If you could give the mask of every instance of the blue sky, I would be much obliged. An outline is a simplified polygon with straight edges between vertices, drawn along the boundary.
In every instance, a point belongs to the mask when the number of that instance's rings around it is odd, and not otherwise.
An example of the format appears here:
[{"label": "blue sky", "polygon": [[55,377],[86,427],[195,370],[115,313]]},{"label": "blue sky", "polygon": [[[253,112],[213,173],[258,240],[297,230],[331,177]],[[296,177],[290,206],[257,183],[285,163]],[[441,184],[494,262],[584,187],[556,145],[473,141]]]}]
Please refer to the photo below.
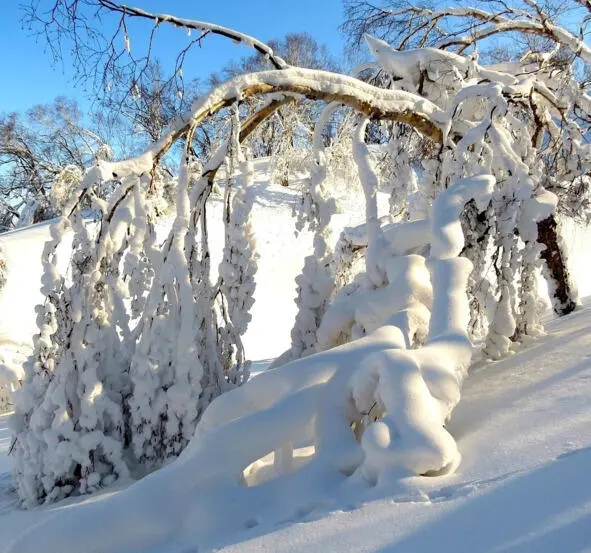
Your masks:
[{"label": "blue sky", "polygon": [[[326,44],[336,56],[341,56],[343,40],[337,28],[342,19],[342,4],[339,0],[129,0],[125,3],[156,12],[165,12],[188,18],[204,20],[231,27],[265,41],[282,37],[285,33],[307,31],[320,42]],[[84,91],[74,83],[74,76],[67,63],[54,65],[43,41],[34,37],[22,26],[18,0],[4,0],[0,22],[0,49],[2,53],[3,77],[0,89],[0,112],[23,111],[36,104],[51,102],[58,94],[76,98],[84,108],[87,104]],[[231,59],[251,54],[250,50],[219,37],[208,37],[201,49],[189,59],[184,71],[185,78],[208,74],[223,67]],[[157,45],[156,56],[164,61],[176,57],[176,45],[187,40],[186,34],[181,29],[172,29],[161,32]],[[148,23],[138,22],[130,29],[132,50],[136,41],[140,42],[151,27]],[[42,5],[49,5],[52,0],[41,0]]]}]

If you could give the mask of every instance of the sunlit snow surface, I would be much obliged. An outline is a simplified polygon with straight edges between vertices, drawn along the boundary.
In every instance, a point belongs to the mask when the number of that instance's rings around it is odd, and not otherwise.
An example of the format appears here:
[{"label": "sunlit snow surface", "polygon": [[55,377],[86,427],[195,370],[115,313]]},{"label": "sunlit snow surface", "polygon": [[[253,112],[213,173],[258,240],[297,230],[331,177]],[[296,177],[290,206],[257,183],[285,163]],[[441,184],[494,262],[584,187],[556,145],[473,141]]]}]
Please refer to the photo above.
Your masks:
[{"label": "sunlit snow surface", "polygon": [[[237,531],[220,533],[212,547],[231,552],[404,552],[475,552],[571,553],[591,550],[591,400],[591,302],[572,315],[547,325],[548,335],[508,359],[483,366],[475,365],[465,384],[462,399],[448,428],[457,440],[464,459],[456,474],[444,477],[412,478],[398,483],[354,490],[331,502],[301,505],[288,517],[281,520],[257,520]],[[290,212],[298,195],[288,189],[262,185],[253,220],[261,254],[257,298],[246,344],[258,370],[265,365],[264,359],[278,354],[288,346],[290,327],[295,313],[293,280],[310,248],[309,236],[294,237]],[[43,226],[22,235],[23,241],[11,250],[5,246],[10,263],[11,257],[29,268],[0,301],[0,337],[13,342],[23,341],[34,320],[30,311],[38,284],[35,266],[40,266]],[[64,508],[76,510],[78,504],[96,501],[97,497],[67,501],[50,507],[26,511],[17,510],[10,486],[10,440],[6,415],[0,415],[0,552],[19,534]],[[572,258],[582,295],[589,294],[585,254],[586,232],[567,227],[566,237],[573,245]],[[148,550],[163,553],[204,552],[197,534],[190,548],[171,545]],[[74,552],[83,553],[88,545],[82,541],[70,544]],[[39,553],[43,552],[44,535],[38,535]],[[222,235],[221,223],[218,231],[212,229],[210,236]],[[22,289],[33,290],[23,297]]]},{"label": "sunlit snow surface", "polygon": [[[587,304],[576,313],[548,325],[548,335],[506,360],[483,367],[476,365],[466,382],[462,401],[456,410],[450,430],[458,440],[464,461],[455,475],[431,478],[414,478],[390,488],[366,489],[356,503],[338,503],[318,506],[302,505],[292,518],[268,526],[264,524],[229,535],[220,535],[218,547],[227,552],[370,552],[476,552],[571,553],[591,550],[591,401],[591,305]],[[0,546],[4,546],[20,532],[62,508],[64,504],[25,512],[15,510],[7,474],[0,475]],[[5,415],[0,420],[0,471],[9,470],[10,462],[6,456],[9,444]],[[187,553],[172,547],[161,553]]]}]

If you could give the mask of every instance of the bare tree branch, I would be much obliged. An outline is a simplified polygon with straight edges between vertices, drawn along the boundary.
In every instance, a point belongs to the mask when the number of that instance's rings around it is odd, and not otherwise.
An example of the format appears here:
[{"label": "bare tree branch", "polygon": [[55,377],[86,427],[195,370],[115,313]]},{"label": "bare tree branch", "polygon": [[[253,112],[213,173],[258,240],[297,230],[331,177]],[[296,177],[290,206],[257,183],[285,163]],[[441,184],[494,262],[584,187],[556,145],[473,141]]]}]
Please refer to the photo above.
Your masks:
[{"label": "bare tree branch", "polygon": [[[24,22],[44,37],[55,60],[62,61],[66,51],[71,55],[78,74],[78,78],[86,87],[92,82],[98,96],[102,96],[115,87],[120,87],[128,94],[133,93],[134,88],[149,77],[146,73],[153,60],[154,52],[153,44],[158,30],[163,23],[191,32],[197,30],[198,36],[189,40],[186,46],[180,47],[170,79],[175,81],[180,96],[184,93],[182,69],[187,53],[202,42],[209,35],[219,35],[252,48],[267,59],[277,69],[286,68],[287,64],[270,46],[253,37],[213,23],[177,17],[165,14],[155,14],[142,9],[110,0],[30,0],[24,7],[25,13]],[[133,19],[147,21],[153,25],[138,56],[130,46],[128,23]]]},{"label": "bare tree branch", "polygon": [[[387,2],[392,8],[380,7],[364,0],[345,0],[345,22],[342,27],[349,35],[351,44],[359,44],[365,33],[373,33],[382,38],[397,42],[398,48],[405,48],[411,45],[421,46],[429,44],[445,49],[455,48],[461,53],[468,47],[494,35],[509,33],[516,33],[539,36],[565,48],[587,63],[591,63],[591,49],[582,37],[578,37],[563,26],[556,24],[555,14],[548,11],[548,6],[543,6],[533,0],[523,0],[527,11],[498,0],[491,0],[482,3],[498,7],[497,12],[473,7],[447,7],[435,10],[422,7],[405,5],[401,2],[393,1]],[[588,0],[572,0],[589,10],[591,4]]]}]

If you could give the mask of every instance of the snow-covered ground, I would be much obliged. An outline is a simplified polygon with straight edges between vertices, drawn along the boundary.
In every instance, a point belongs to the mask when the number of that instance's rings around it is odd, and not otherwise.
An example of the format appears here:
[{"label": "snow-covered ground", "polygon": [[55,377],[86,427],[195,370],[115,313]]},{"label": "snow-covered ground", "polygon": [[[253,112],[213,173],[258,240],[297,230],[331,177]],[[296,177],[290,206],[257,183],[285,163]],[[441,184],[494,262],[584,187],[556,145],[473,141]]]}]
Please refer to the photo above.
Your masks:
[{"label": "snow-covered ground", "polygon": [[[252,552],[396,552],[467,552],[573,553],[591,550],[591,401],[591,303],[587,302],[578,312],[548,325],[548,335],[508,359],[485,366],[475,366],[466,382],[462,401],[456,410],[450,430],[457,439],[464,459],[457,473],[451,476],[409,479],[401,484],[397,494],[385,497],[367,492],[357,504],[312,505],[273,528],[245,530],[237,534],[220,536],[220,550],[235,553]],[[25,529],[63,508],[64,504],[26,512],[14,509],[14,499],[9,490],[10,477],[5,473],[0,478],[0,546],[4,546]],[[0,417],[0,472],[9,470],[7,416]],[[172,548],[161,553],[182,553]]]},{"label": "snow-covered ground", "polygon": [[460,553],[467,552],[571,553],[591,550],[591,401],[591,303],[587,302],[579,312],[548,325],[548,335],[510,358],[484,367],[474,366],[465,385],[462,400],[456,410],[450,428],[462,451],[463,461],[456,474],[444,477],[410,479],[401,486],[398,495],[373,498],[371,493],[358,505],[331,505],[329,509],[312,510],[264,535],[233,537],[238,542],[222,550],[234,553],[255,551],[280,553],[306,551],[355,553],[379,551],[391,553],[446,552]]},{"label": "snow-covered ground", "polygon": [[[369,489],[321,504],[301,505],[293,515],[277,522],[220,534],[214,541],[218,550],[236,553],[255,552],[352,552],[470,552],[571,553],[591,550],[591,430],[591,301],[572,315],[548,323],[546,336],[502,362],[473,366],[449,429],[458,442],[464,461],[452,476],[407,479],[395,485]],[[298,193],[259,181],[254,221],[260,256],[253,320],[244,343],[256,369],[289,346],[289,333],[295,313],[293,280],[311,247],[309,235],[294,236],[291,212]],[[0,302],[0,338],[6,346],[28,340],[35,323],[32,308],[37,301],[39,261],[47,226],[41,226],[1,237],[12,274]],[[96,499],[77,499],[28,511],[17,510],[10,486],[10,438],[6,415],[0,415],[0,552],[26,529],[61,511]],[[577,279],[582,293],[589,294],[585,245],[588,234],[574,228],[567,229]],[[171,544],[158,553],[189,553]],[[211,228],[212,241],[222,238],[222,226]],[[341,216],[340,225],[349,222]]]}]

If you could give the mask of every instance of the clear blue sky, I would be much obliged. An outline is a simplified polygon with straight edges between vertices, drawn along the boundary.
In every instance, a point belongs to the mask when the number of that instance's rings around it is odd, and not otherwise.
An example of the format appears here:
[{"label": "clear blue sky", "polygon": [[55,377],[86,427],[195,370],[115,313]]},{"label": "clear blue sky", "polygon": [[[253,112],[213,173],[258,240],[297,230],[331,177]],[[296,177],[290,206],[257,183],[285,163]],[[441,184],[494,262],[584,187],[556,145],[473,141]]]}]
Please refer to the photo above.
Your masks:
[{"label": "clear blue sky", "polygon": [[[343,17],[341,0],[128,0],[124,3],[152,11],[169,13],[188,18],[203,20],[231,27],[265,41],[281,37],[290,32],[308,32],[321,43],[325,43],[338,58],[342,52],[342,37],[337,29]],[[36,104],[51,102],[58,94],[76,98],[83,107],[88,105],[83,89],[74,86],[73,74],[67,63],[54,65],[44,42],[30,35],[29,31],[22,28],[19,5],[27,0],[3,0],[0,21],[0,51],[2,55],[2,80],[0,84],[0,112],[23,111]],[[224,38],[212,36],[204,40],[204,47],[189,59],[184,71],[186,78],[206,75],[221,68],[231,59],[251,54],[251,50],[243,46],[236,45]],[[179,29],[163,30],[157,44],[156,56],[163,61],[176,55],[176,45],[187,41],[186,33]],[[136,22],[130,31],[132,48],[151,27],[149,23]],[[52,0],[41,0],[42,5],[49,5]]]}]

